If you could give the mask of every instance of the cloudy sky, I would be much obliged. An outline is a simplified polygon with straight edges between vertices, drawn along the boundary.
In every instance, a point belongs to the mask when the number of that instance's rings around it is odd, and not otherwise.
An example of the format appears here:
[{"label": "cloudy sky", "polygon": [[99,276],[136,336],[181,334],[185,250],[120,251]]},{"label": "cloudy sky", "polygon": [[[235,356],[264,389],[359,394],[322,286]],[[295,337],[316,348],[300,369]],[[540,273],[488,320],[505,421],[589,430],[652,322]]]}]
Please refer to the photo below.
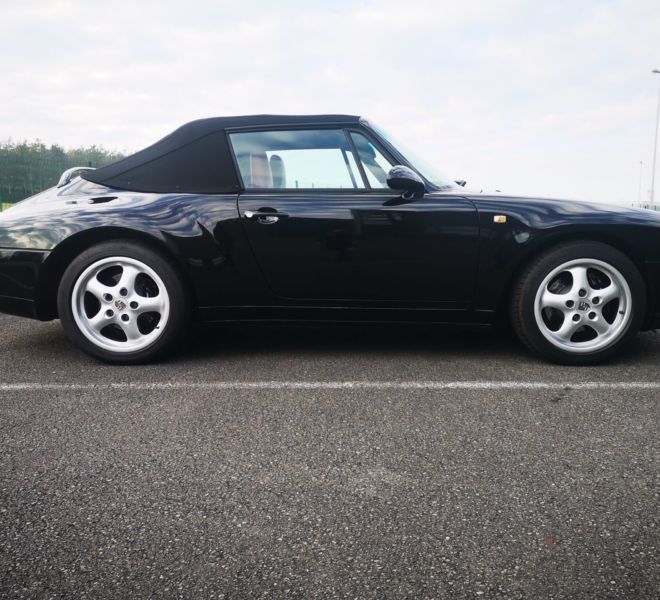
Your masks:
[{"label": "cloudy sky", "polygon": [[336,112],[366,115],[398,137],[415,146],[445,172],[476,186],[512,192],[628,203],[638,201],[640,164],[643,160],[643,196],[649,189],[655,115],[660,79],[650,71],[660,67],[660,3],[656,0],[501,0],[311,1],[190,0],[186,2],[99,0],[0,0],[0,139],[37,139],[70,147],[93,144],[124,151],[134,151],[158,139],[182,123],[199,117],[267,112],[289,114]]}]

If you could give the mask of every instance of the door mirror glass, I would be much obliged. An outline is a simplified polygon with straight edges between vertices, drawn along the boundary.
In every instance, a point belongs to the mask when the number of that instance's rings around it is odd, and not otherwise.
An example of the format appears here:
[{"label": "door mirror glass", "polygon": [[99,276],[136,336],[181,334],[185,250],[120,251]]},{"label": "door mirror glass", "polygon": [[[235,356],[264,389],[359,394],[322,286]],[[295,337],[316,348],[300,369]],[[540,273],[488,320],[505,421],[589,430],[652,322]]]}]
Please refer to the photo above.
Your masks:
[{"label": "door mirror glass", "polygon": [[418,198],[424,195],[425,189],[425,184],[421,177],[413,170],[403,165],[396,165],[390,169],[387,178],[387,184],[391,189],[403,192],[404,198]]}]

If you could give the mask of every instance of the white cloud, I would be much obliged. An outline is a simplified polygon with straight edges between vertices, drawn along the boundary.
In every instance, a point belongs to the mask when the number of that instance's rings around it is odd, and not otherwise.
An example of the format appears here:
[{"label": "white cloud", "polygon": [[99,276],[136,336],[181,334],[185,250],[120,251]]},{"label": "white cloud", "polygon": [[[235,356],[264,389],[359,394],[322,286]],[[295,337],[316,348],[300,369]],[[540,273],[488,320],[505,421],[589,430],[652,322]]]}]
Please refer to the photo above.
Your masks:
[{"label": "white cloud", "polygon": [[0,138],[37,138],[70,146],[93,143],[124,150],[137,150],[186,121],[203,116],[268,112],[290,113],[345,112],[367,115],[435,160],[442,170],[484,186],[506,190],[619,202],[636,201],[639,161],[643,159],[648,182],[658,80],[653,80],[649,70],[660,67],[660,18],[655,0],[567,2],[482,1],[334,2],[162,2],[26,1],[19,3],[0,0]]}]

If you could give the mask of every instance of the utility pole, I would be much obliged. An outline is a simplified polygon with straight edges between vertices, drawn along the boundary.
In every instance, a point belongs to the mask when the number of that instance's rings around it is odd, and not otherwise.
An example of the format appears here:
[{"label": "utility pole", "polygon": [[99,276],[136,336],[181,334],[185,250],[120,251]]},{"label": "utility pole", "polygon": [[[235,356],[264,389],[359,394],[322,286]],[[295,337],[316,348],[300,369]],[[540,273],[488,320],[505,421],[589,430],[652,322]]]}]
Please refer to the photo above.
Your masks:
[{"label": "utility pole", "polygon": [[639,160],[639,178],[638,197],[638,201],[639,207],[641,207],[642,191],[642,177],[643,161]]},{"label": "utility pole", "polygon": [[[655,133],[653,152],[652,170],[651,177],[650,206],[651,209],[655,209],[654,195],[655,191],[655,183],[656,161],[657,156],[658,134],[658,128],[660,121],[660,87],[659,89]],[[660,70],[655,69],[651,72],[654,74],[660,74]]]}]

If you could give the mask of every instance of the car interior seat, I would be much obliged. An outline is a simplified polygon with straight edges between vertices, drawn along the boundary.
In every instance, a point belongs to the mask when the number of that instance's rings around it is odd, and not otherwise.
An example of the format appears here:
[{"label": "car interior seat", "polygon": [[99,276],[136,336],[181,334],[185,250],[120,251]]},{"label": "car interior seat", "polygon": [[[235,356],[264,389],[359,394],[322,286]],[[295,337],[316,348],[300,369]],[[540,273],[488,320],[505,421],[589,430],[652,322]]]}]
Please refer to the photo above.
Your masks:
[{"label": "car interior seat", "polygon": [[277,189],[286,188],[286,168],[283,159],[278,154],[273,154],[270,158],[269,162],[270,164],[270,169],[272,177],[273,187]]},{"label": "car interior seat", "polygon": [[273,180],[267,155],[264,151],[259,152],[254,152],[250,154],[250,173],[251,183],[250,187],[255,188],[273,188]]}]

